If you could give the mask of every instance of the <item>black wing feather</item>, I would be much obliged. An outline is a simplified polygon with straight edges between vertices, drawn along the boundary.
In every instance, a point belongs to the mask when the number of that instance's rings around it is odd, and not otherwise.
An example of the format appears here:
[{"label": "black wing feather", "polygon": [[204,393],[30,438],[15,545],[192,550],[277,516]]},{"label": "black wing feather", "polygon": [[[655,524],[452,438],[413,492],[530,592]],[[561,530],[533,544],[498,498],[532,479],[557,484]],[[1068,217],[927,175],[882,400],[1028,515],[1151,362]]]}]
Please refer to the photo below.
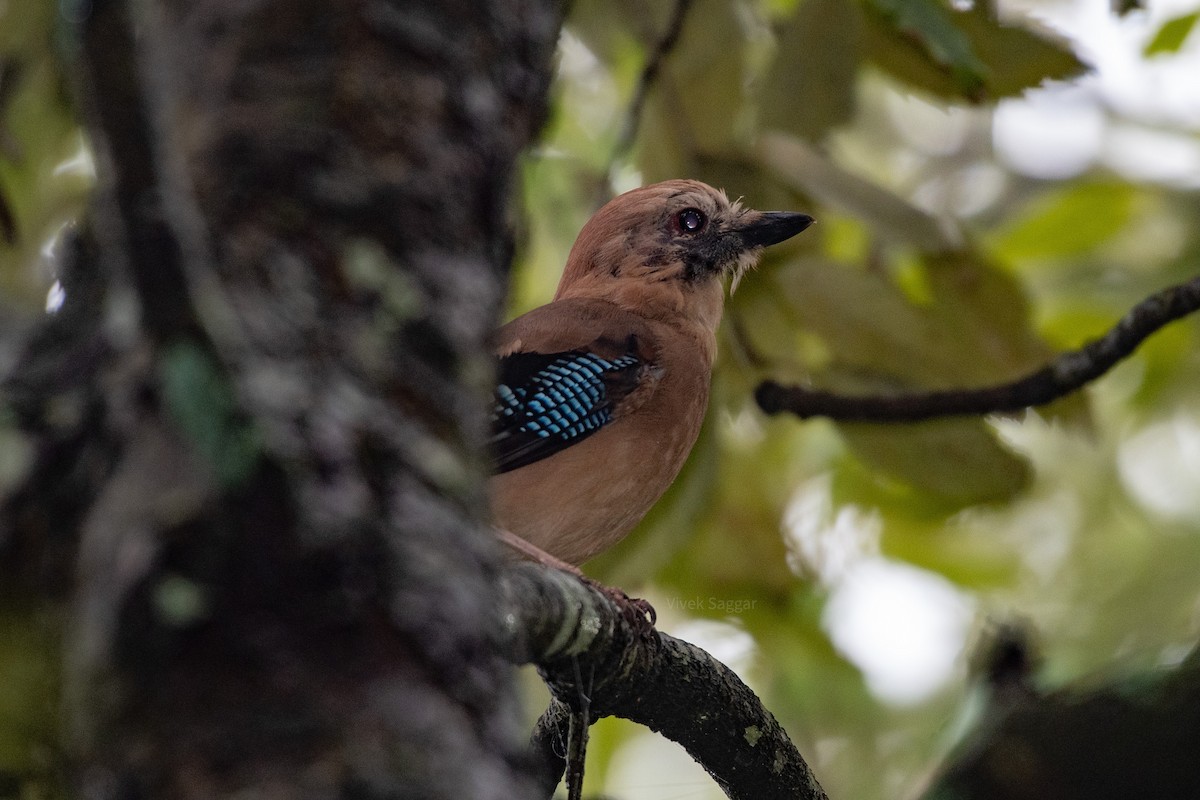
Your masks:
[{"label": "black wing feather", "polygon": [[614,358],[607,358],[585,349],[554,353],[516,353],[500,359],[498,381],[494,396],[491,442],[495,473],[502,473],[539,461],[585,439],[612,421],[616,405],[637,386],[639,373],[644,363],[637,355],[635,340],[628,353]]}]

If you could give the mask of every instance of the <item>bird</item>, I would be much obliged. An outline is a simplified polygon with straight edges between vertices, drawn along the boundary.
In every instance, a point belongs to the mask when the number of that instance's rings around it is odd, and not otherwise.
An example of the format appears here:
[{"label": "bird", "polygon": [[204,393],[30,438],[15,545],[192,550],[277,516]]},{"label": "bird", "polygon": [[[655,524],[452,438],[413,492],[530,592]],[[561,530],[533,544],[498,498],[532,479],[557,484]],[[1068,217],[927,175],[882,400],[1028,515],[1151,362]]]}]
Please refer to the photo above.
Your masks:
[{"label": "bird", "polygon": [[492,519],[503,540],[529,558],[556,566],[576,567],[624,538],[675,480],[697,438],[706,410],[727,277],[733,290],[766,248],[804,231],[814,220],[804,213],[755,211],[701,181],[679,178],[622,193],[599,209],[584,225],[571,249],[553,300],[512,320],[495,331],[493,344],[498,363],[491,417],[492,474],[487,485]]}]

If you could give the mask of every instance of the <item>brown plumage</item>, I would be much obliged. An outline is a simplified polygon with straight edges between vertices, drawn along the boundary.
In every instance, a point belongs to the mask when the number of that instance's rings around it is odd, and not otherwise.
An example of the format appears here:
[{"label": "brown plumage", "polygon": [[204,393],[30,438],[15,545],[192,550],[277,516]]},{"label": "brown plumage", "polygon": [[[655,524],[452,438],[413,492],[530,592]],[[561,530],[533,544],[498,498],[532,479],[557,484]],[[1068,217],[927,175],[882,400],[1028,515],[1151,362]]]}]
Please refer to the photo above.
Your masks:
[{"label": "brown plumage", "polygon": [[696,180],[674,180],[637,189],[613,199],[589,220],[575,242],[553,301],[510,322],[497,331],[495,341],[500,363],[493,438],[497,472],[489,486],[494,523],[562,561],[578,565],[625,537],[675,479],[696,439],[707,407],[709,384],[724,296],[723,278],[728,275],[736,282],[757,260],[763,247],[791,237],[812,223],[809,216],[785,212],[757,212],[729,202],[724,193]]}]

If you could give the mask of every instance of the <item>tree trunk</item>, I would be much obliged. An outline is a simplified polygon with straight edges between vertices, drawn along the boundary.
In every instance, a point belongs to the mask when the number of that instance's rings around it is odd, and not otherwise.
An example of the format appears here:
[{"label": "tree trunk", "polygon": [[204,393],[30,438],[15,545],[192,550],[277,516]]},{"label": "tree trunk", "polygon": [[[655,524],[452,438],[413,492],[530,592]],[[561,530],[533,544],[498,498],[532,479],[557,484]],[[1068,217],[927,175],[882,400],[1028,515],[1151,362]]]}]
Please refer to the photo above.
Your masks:
[{"label": "tree trunk", "polygon": [[483,523],[485,339],[495,320],[511,249],[508,205],[514,161],[541,123],[561,10],[553,0],[97,1],[75,31],[79,100],[96,154],[100,186],[63,269],[67,301],[0,387],[33,455],[22,483],[6,495],[0,525],[0,601],[19,626],[51,624],[63,659],[61,760],[67,793],[96,798],[220,797],[255,791],[265,797],[521,797],[531,792],[520,763],[511,674],[491,644],[497,554]]}]

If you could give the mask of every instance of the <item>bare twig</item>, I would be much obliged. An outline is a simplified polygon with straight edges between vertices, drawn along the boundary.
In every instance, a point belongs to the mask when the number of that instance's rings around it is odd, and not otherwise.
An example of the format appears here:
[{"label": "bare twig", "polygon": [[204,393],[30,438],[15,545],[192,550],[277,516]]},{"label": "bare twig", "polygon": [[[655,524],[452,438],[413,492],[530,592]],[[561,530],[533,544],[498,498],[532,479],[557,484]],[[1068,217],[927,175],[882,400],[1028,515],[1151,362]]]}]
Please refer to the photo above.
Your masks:
[{"label": "bare twig", "polygon": [[[582,687],[579,677],[594,669],[594,681],[586,694],[591,717],[618,716],[642,724],[681,744],[731,798],[799,798],[803,800],[827,800],[824,792],[780,725],[736,674],[701,649],[637,622],[641,612],[632,604],[626,610],[609,595],[564,573],[521,563],[507,570],[501,581],[507,639],[501,644],[514,662],[537,664],[558,702],[578,711]],[[561,774],[562,756],[558,754],[564,725],[571,715],[552,705],[535,732],[536,761]]]},{"label": "bare twig", "polygon": [[[1045,797],[1108,800],[1131,797],[1196,797],[1195,740],[1200,731],[1200,650],[1195,649],[1180,663],[1172,667],[1141,670],[1103,681],[1087,680],[1046,693],[1030,686],[998,692],[994,686],[977,728],[964,738],[919,797],[923,800],[938,798],[1024,798]],[[1013,753],[1021,753],[1022,768],[1013,770]]]},{"label": "bare twig", "polygon": [[764,411],[770,414],[788,411],[802,418],[822,416],[845,421],[912,422],[945,417],[1010,412],[1051,402],[1075,391],[1104,374],[1133,351],[1149,336],[1167,324],[1200,309],[1200,277],[1153,294],[1136,305],[1106,334],[1077,350],[1064,353],[1043,368],[1013,382],[983,388],[947,390],[888,396],[851,396],[764,381],[755,392],[756,400]]},{"label": "bare twig", "polygon": [[[13,162],[19,161],[21,154],[21,148],[6,124],[9,109],[22,75],[23,63],[11,55],[0,58],[0,157]],[[4,191],[0,185],[0,242],[9,245],[15,244],[17,237],[16,217]]]},{"label": "bare twig", "polygon": [[533,778],[543,798],[551,798],[564,774],[566,747],[566,733],[569,728],[572,712],[568,706],[553,696],[548,707],[536,724],[530,740],[531,767],[534,774]]},{"label": "bare twig", "polygon": [[649,54],[641,73],[625,117],[625,121],[612,152],[610,163],[615,163],[625,156],[633,146],[640,125],[643,109],[650,90],[658,78],[665,60],[678,44],[687,14],[694,0],[676,0],[672,15],[663,34]]},{"label": "bare twig", "polygon": [[110,3],[97,8],[83,28],[84,100],[91,124],[90,135],[100,171],[112,178],[101,183],[96,193],[107,204],[97,207],[94,231],[104,252],[117,257],[136,290],[147,333],[160,340],[199,332],[184,272],[183,249],[164,202],[165,178],[162,168],[163,138],[159,133],[161,112],[140,72],[146,48],[143,28],[145,21],[129,3]]},{"label": "bare twig", "polygon": [[[580,689],[580,699],[579,708],[571,713],[569,720],[568,742],[565,779],[568,793],[568,800],[582,800],[586,753],[589,736],[590,718],[590,700],[588,693],[591,687],[584,684],[577,659],[574,660],[576,686]],[[590,671],[594,675],[594,664]]]}]

